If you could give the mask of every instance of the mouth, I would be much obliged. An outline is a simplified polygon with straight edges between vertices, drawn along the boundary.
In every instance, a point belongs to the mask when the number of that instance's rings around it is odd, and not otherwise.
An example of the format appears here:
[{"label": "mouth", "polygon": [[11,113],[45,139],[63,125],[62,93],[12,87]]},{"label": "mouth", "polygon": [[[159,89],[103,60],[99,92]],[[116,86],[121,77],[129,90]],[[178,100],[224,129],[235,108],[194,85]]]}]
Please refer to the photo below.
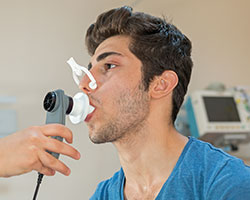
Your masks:
[{"label": "mouth", "polygon": [[87,116],[85,120],[86,123],[88,123],[91,119],[92,118],[94,113],[96,109],[97,108],[90,103],[91,108],[92,106],[93,111],[87,115]]}]

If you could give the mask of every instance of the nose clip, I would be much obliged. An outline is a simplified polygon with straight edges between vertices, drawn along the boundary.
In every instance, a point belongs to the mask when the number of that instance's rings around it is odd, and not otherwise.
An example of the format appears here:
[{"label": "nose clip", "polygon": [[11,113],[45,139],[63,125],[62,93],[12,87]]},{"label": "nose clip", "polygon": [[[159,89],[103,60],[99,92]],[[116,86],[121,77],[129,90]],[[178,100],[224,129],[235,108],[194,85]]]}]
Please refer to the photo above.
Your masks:
[{"label": "nose clip", "polygon": [[73,80],[74,78],[74,80],[78,87],[80,83],[80,82],[78,77],[76,76],[82,76],[82,72],[83,72],[88,76],[90,80],[89,87],[93,90],[97,88],[97,84],[96,81],[93,76],[88,69],[82,66],[81,66],[75,62],[75,60],[71,57],[67,62],[70,66],[72,70]]}]

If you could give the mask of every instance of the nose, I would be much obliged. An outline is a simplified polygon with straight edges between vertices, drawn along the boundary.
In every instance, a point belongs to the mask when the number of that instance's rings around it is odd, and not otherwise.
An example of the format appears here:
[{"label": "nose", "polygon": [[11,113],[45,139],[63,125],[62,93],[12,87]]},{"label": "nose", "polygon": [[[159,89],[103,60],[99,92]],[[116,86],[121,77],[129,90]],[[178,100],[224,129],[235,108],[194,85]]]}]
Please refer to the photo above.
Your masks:
[{"label": "nose", "polygon": [[90,93],[92,89],[89,87],[91,86],[89,86],[91,81],[87,75],[85,74],[80,81],[79,86],[80,90],[81,90],[86,94]]}]

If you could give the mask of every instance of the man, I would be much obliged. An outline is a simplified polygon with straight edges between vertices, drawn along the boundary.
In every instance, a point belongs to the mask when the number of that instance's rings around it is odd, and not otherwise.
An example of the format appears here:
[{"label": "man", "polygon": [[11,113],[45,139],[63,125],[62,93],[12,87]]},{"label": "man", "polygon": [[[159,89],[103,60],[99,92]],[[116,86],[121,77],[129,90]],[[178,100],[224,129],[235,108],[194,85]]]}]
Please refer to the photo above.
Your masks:
[{"label": "man", "polygon": [[47,150],[69,156],[75,159],[80,159],[80,153],[75,149],[69,145],[49,137],[47,136],[60,136],[66,139],[67,143],[72,143],[72,133],[69,129],[62,125],[58,124],[49,124],[47,125],[30,127],[26,129],[12,134],[6,137],[0,139],[0,177],[8,177],[23,174],[35,170],[43,174],[50,176],[54,175],[56,170],[57,171],[65,175],[70,175],[70,169],[61,161],[55,158],[45,151]]},{"label": "man", "polygon": [[191,41],[174,26],[162,19],[138,12],[133,13],[131,7],[122,7],[105,12],[98,17],[96,22],[89,27],[86,36],[86,43],[91,59],[89,69],[97,81],[98,88],[93,90],[89,87],[89,80],[86,76],[81,80],[80,87],[90,98],[90,104],[95,107],[94,112],[88,115],[86,120],[89,130],[89,137],[95,143],[101,143],[112,142],[117,149],[122,167],[113,177],[100,183],[91,199],[177,199],[217,199],[250,199],[250,169],[242,161],[223,152],[209,144],[193,138],[187,138],[178,133],[173,125],[187,90],[192,68],[191,51]]}]

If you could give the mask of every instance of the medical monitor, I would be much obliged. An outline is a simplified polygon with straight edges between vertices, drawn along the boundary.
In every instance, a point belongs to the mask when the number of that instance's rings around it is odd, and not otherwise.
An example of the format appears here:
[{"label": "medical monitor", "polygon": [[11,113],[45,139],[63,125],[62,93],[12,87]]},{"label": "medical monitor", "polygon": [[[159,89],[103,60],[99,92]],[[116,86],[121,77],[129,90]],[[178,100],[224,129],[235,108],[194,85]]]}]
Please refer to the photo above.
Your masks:
[{"label": "medical monitor", "polygon": [[235,100],[233,96],[225,96],[227,97],[221,96],[217,97],[209,96],[202,96],[207,116],[209,122],[239,122],[241,121]]},{"label": "medical monitor", "polygon": [[240,98],[242,96],[232,92],[221,92],[206,90],[198,91],[191,94],[186,104],[188,116],[189,123],[193,133],[192,134],[207,141],[211,142],[215,140],[223,140],[227,142],[226,140],[246,140],[246,141],[250,139],[250,115],[249,111],[245,109],[246,105],[244,99]]}]

